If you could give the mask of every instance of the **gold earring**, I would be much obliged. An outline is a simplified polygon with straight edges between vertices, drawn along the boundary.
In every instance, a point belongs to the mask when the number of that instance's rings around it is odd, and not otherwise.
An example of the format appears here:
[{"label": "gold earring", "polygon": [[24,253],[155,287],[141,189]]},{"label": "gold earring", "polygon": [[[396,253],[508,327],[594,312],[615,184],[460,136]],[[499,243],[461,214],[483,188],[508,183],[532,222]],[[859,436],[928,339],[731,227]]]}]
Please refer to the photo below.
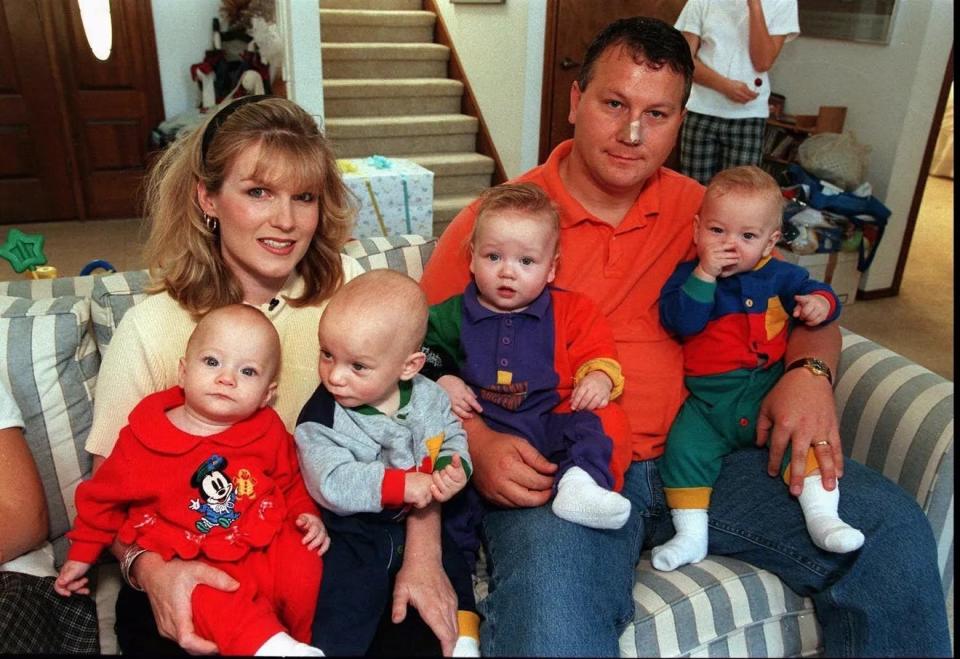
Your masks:
[{"label": "gold earring", "polygon": [[218,234],[219,227],[219,223],[218,218],[209,215],[205,212],[203,212],[203,220],[208,230],[214,235]]}]

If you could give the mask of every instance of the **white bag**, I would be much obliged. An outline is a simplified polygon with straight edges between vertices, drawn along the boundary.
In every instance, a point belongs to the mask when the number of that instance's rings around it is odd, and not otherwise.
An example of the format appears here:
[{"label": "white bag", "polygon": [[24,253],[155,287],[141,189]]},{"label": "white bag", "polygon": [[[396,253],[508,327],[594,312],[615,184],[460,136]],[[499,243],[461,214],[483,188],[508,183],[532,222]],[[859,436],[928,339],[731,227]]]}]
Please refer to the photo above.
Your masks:
[{"label": "white bag", "polygon": [[836,185],[850,192],[862,183],[865,175],[870,147],[857,142],[850,132],[841,134],[835,133],[822,133],[813,135],[804,141],[798,148],[797,163],[812,175]]}]

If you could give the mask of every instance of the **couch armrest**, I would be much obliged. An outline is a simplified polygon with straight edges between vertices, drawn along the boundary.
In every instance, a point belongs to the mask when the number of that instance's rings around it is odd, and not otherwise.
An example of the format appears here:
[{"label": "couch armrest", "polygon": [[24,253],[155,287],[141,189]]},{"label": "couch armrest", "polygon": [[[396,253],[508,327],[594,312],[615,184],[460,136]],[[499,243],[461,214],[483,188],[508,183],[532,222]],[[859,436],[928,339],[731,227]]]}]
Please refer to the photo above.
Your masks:
[{"label": "couch armrest", "polygon": [[857,334],[842,329],[843,345],[835,394],[845,455],[875,469],[897,483],[914,497],[927,515],[938,543],[938,555],[945,596],[953,583],[953,487],[954,383],[905,358]]}]

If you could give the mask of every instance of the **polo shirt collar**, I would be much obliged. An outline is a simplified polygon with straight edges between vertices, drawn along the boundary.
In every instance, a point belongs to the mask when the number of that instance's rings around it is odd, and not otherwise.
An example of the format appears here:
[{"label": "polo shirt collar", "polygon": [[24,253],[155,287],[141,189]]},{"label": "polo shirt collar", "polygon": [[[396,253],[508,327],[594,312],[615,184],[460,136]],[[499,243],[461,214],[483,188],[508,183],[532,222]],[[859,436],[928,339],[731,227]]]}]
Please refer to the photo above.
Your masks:
[{"label": "polo shirt collar", "polygon": [[474,281],[470,281],[463,297],[464,310],[468,321],[475,322],[507,313],[525,314],[542,320],[549,309],[550,295],[549,287],[545,287],[541,293],[526,309],[516,312],[497,312],[484,307],[478,300],[478,290]]},{"label": "polo shirt collar", "polygon": [[[584,221],[606,223],[590,213],[567,190],[560,176],[560,163],[571,154],[574,141],[570,139],[559,144],[550,154],[542,169],[543,185],[549,197],[555,200],[561,211],[561,227],[570,227]],[[622,221],[614,230],[618,233],[646,226],[649,221],[660,215],[662,187],[659,183],[662,169],[658,169],[646,182],[635,202]]]}]

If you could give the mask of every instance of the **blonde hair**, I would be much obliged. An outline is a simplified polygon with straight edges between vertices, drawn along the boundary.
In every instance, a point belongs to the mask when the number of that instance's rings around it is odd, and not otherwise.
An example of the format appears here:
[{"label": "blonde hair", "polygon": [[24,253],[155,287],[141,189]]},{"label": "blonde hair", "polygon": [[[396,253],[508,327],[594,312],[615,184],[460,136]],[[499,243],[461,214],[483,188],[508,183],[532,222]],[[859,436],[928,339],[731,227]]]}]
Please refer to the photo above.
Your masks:
[{"label": "blonde hair", "polygon": [[780,187],[772,176],[757,166],[749,165],[743,165],[722,170],[713,176],[708,185],[704,197],[704,204],[708,197],[719,197],[731,192],[754,194],[767,199],[771,206],[771,223],[775,221],[778,229],[782,222],[782,214],[785,203]]},{"label": "blonde hair", "polygon": [[245,328],[254,331],[261,331],[269,344],[270,365],[273,371],[268,376],[273,379],[279,371],[281,350],[281,344],[278,332],[273,324],[262,311],[249,305],[243,304],[231,304],[214,309],[207,313],[201,318],[189,337],[185,350],[185,354],[190,354],[195,343],[214,323],[227,322],[234,324],[243,324]]},{"label": "blonde hair", "polygon": [[521,183],[517,184],[503,184],[487,189],[480,195],[475,224],[469,240],[469,244],[474,244],[486,217],[496,213],[509,210],[522,213],[533,219],[542,219],[544,223],[548,224],[556,246],[559,241],[559,214],[555,205],[541,188],[531,183]]},{"label": "blonde hair", "polygon": [[427,331],[429,308],[426,296],[415,280],[405,274],[387,269],[375,269],[357,276],[346,283],[334,294],[324,312],[324,317],[349,315],[358,323],[376,326],[391,333],[395,340],[412,353],[420,350]]},{"label": "blonde hair", "polygon": [[241,286],[220,255],[219,236],[207,229],[197,195],[198,183],[202,181],[209,193],[218,192],[238,154],[255,145],[260,150],[254,177],[267,181],[282,181],[304,191],[316,191],[319,198],[319,224],[307,251],[295,268],[306,284],[302,295],[288,300],[292,306],[304,306],[318,303],[333,294],[343,280],[340,250],[351,234],[353,212],[330,145],[311,116],[290,100],[271,97],[243,104],[212,128],[205,159],[200,150],[206,126],[217,118],[216,113],[192,132],[181,136],[165,150],[148,175],[145,187],[145,215],[151,228],[143,251],[153,280],[151,292],[165,291],[194,315],[244,300]]}]

